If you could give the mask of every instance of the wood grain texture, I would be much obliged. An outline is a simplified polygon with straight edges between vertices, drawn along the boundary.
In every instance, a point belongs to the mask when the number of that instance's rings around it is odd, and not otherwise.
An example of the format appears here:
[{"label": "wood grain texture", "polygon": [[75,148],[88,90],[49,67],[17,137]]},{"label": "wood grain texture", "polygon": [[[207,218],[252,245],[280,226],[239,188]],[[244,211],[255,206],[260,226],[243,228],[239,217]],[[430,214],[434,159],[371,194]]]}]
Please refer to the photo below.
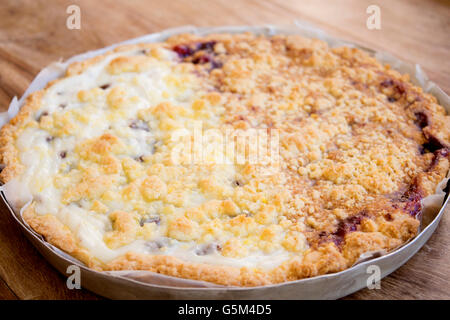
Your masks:
[{"label": "wood grain texture", "polygon": [[[121,0],[72,1],[58,0],[1,0],[0,5],[0,111],[5,111],[12,97],[21,95],[39,71],[51,62],[131,38],[181,25],[214,26],[227,25],[292,24],[295,19],[306,20],[334,35],[375,49],[387,51],[404,60],[420,64],[432,80],[447,92],[450,92],[450,40],[450,2],[446,0],[411,0],[385,1],[363,0],[320,1],[252,0],[246,1],[212,0],[171,1]],[[2,202],[0,209],[0,299],[95,299],[100,298],[85,290],[68,290],[65,284],[66,279],[47,263],[21,233]],[[412,259],[382,282],[380,290],[363,289],[345,299],[450,299],[450,216],[448,211],[432,238]],[[81,7],[81,30],[70,30],[66,28],[66,7],[75,3]],[[366,7],[375,3],[381,7],[381,30],[368,30],[366,26]]]}]

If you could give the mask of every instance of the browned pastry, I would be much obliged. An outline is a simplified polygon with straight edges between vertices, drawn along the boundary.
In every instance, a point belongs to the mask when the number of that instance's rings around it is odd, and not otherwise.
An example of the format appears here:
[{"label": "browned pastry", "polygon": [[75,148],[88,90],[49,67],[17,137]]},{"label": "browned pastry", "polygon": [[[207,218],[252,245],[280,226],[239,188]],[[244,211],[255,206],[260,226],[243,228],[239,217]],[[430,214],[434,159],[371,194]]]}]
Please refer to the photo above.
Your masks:
[{"label": "browned pastry", "polygon": [[[295,280],[343,270],[352,266],[362,253],[377,250],[393,250],[418,234],[422,210],[421,199],[432,194],[449,169],[450,119],[435,98],[410,82],[409,77],[382,65],[363,51],[345,47],[329,48],[325,42],[296,36],[258,36],[251,34],[215,34],[202,37],[186,34],[173,37],[163,43],[122,46],[104,55],[70,65],[65,76],[29,97],[17,116],[0,130],[0,161],[4,167],[0,175],[10,200],[18,209],[31,200],[23,213],[25,221],[49,242],[98,270],[141,269],[183,278],[208,281],[223,285],[254,286]],[[235,139],[239,132],[251,143],[238,143]],[[255,132],[258,140],[251,140]]]}]

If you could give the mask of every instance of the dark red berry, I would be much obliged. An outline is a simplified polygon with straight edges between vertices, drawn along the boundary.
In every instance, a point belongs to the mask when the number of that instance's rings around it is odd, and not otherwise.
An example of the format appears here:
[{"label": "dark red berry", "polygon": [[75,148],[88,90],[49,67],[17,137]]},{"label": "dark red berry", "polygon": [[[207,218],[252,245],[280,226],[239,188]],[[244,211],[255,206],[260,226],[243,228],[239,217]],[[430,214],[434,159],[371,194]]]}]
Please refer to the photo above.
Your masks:
[{"label": "dark red berry", "polygon": [[142,156],[138,156],[140,157],[136,157],[135,160],[139,162],[144,162],[144,157]]},{"label": "dark red berry", "polygon": [[393,85],[394,83],[395,82],[391,79],[388,79],[383,81],[379,84],[383,87],[388,87]]},{"label": "dark red berry", "polygon": [[150,129],[148,125],[145,121],[139,120],[134,120],[130,123],[129,127],[132,129],[139,130],[150,131]]},{"label": "dark red berry", "polygon": [[416,119],[415,123],[421,128],[428,126],[428,121],[429,123],[428,117],[424,112],[420,111],[414,114],[416,118]]},{"label": "dark red berry", "polygon": [[194,53],[194,49],[193,51],[189,46],[185,45],[178,45],[174,47],[173,50],[174,51],[177,53],[180,58],[184,58],[190,56]]},{"label": "dark red berry", "polygon": [[215,243],[211,243],[207,244],[200,245],[196,248],[195,252],[196,254],[201,256],[203,255],[207,255],[212,254],[217,251],[220,251],[222,248],[219,244]]},{"label": "dark red berry", "polygon": [[209,41],[207,42],[199,43],[197,46],[197,50],[204,50],[213,51],[214,47],[216,43],[216,41]]},{"label": "dark red berry", "polygon": [[144,226],[144,224],[149,223],[154,223],[158,225],[160,224],[160,220],[161,221],[159,216],[149,216],[151,217],[142,218],[140,221],[140,226]]},{"label": "dark red berry", "polygon": [[38,116],[37,121],[40,122],[42,118],[42,117],[47,116],[50,114],[46,111],[45,111],[43,112]]},{"label": "dark red berry", "polygon": [[207,63],[211,61],[211,58],[207,55],[204,55],[197,57],[192,60],[192,63],[197,64],[203,64]]},{"label": "dark red berry", "polygon": [[393,97],[388,97],[388,101],[391,102],[391,103],[396,101],[397,99]]}]

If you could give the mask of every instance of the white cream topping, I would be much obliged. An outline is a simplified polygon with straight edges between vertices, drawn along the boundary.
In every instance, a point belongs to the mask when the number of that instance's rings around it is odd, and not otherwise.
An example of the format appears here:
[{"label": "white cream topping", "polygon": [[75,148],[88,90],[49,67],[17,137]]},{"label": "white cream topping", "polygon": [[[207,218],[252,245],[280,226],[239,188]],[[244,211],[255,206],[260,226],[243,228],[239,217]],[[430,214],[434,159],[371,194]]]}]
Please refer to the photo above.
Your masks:
[{"label": "white cream topping", "polygon": [[[174,52],[165,51],[167,60],[160,62],[155,59],[148,69],[140,73],[129,72],[112,75],[105,70],[108,65],[116,57],[137,55],[135,51],[112,54],[100,62],[91,66],[82,74],[62,79],[47,90],[42,100],[42,109],[38,111],[37,117],[44,111],[49,114],[80,111],[76,114],[80,117],[87,117],[87,123],[80,122],[81,129],[48,142],[49,131],[34,127],[28,127],[22,131],[16,143],[20,156],[20,160],[25,169],[21,176],[12,180],[2,187],[9,201],[16,207],[20,207],[33,197],[35,201],[35,209],[38,214],[53,214],[75,234],[80,244],[100,260],[107,262],[127,252],[171,255],[186,261],[242,267],[256,267],[267,269],[275,267],[292,256],[285,250],[276,250],[270,253],[254,250],[243,258],[234,258],[224,257],[216,251],[199,255],[195,241],[180,241],[172,239],[161,248],[154,249],[154,242],[163,239],[157,235],[151,241],[140,239],[114,249],[110,248],[104,241],[105,234],[113,229],[112,223],[107,214],[99,214],[84,207],[85,200],[64,205],[62,201],[62,194],[52,178],[74,166],[80,165],[71,153],[62,158],[60,153],[72,151],[81,141],[98,137],[108,131],[118,137],[126,149],[126,154],[137,157],[151,153],[151,146],[163,138],[157,128],[159,124],[155,119],[147,120],[148,130],[134,130],[129,126],[130,119],[137,119],[139,111],[166,101],[189,109],[197,96],[195,90],[189,87],[181,91],[173,89],[167,82],[166,77],[172,74],[172,66],[176,63]],[[95,101],[80,102],[77,95],[80,90],[90,90],[107,84],[111,87],[104,92],[108,92],[113,88],[121,88],[126,94],[125,99],[133,99],[129,106],[113,114],[107,104],[106,94],[94,98]],[[199,206],[209,197],[194,190],[186,196],[188,207]],[[107,201],[108,210],[133,210],[133,206],[117,199]],[[235,174],[234,166],[220,172],[226,181],[232,181]],[[163,205],[159,200],[148,205],[149,212],[157,212]],[[219,115],[215,114],[207,120],[210,127],[218,126]],[[192,130],[192,121],[180,119],[186,128]],[[118,177],[116,181],[120,184],[125,182],[123,177]],[[223,112],[223,107],[217,107],[217,113]],[[175,207],[176,212],[181,210]]]}]

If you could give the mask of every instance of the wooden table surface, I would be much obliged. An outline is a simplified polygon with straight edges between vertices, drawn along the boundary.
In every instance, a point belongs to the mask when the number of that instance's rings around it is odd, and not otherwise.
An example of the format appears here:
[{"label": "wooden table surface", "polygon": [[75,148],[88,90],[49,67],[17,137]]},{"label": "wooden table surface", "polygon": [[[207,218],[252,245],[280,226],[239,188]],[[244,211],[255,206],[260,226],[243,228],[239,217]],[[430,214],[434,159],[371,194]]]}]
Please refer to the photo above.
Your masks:
[{"label": "wooden table surface", "polygon": [[[381,1],[373,0],[316,1],[255,0],[249,1],[213,0],[187,0],[167,1],[125,0],[121,1],[105,0],[88,1],[40,0],[36,1],[2,0],[0,4],[0,111],[5,111],[13,96],[21,96],[31,81],[41,69],[50,63],[61,58],[66,59],[73,55],[167,28],[190,24],[200,26],[275,24],[284,25],[292,24],[295,19],[302,19],[322,28],[333,35],[377,49],[385,50],[404,60],[419,63],[425,70],[431,79],[448,93],[450,92],[450,1],[442,0]],[[21,233],[3,203],[0,203],[0,299],[98,299],[99,297],[85,290],[70,290],[65,287],[66,279],[47,263]],[[379,290],[364,289],[348,297],[352,299],[450,299],[450,216],[447,207],[447,212],[435,233],[426,245],[406,264],[383,280]],[[66,26],[66,7],[76,3],[81,9],[81,30],[69,30]],[[373,3],[381,8],[381,30],[368,30],[366,8]]]}]

